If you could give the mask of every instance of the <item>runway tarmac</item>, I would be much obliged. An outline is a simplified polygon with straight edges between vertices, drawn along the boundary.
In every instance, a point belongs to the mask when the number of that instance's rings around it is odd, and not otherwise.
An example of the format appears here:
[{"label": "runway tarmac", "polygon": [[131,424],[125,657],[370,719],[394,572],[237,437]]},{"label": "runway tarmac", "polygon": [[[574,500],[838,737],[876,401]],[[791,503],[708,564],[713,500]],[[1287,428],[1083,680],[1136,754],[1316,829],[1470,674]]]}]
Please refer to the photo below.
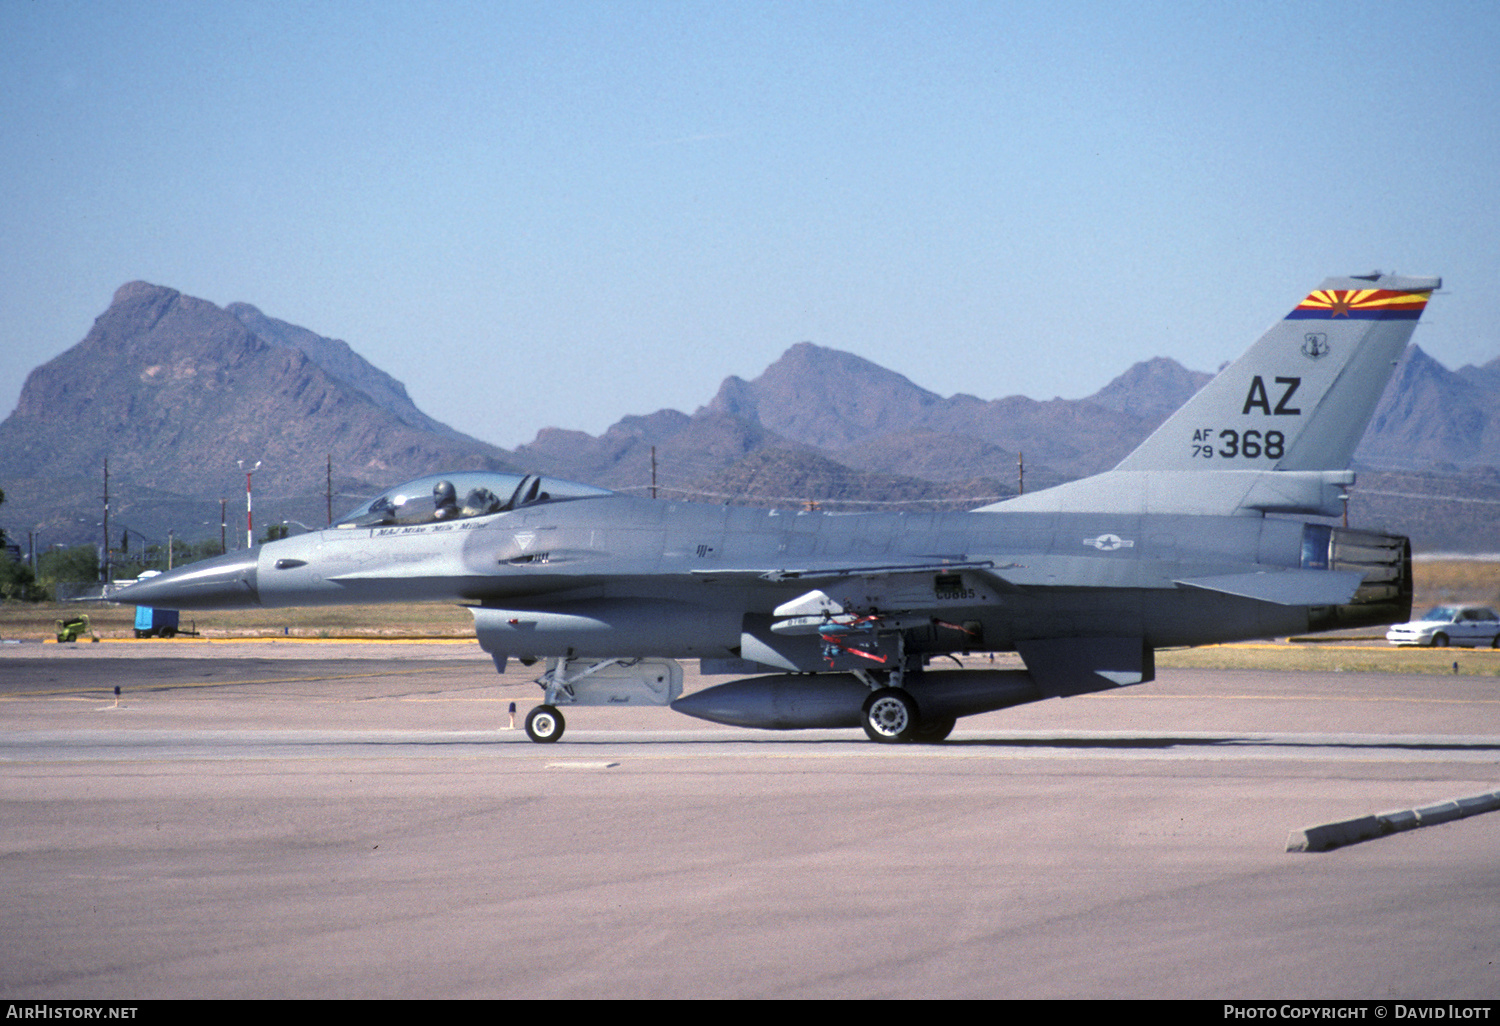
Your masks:
[{"label": "runway tarmac", "polygon": [[1493,1000],[1500,995],[1500,814],[1482,815],[1319,854],[1286,852],[1288,832],[1308,825],[1500,789],[1500,682],[1495,678],[1174,670],[1145,685],[967,718],[944,746],[874,746],[859,731],[761,732],[704,724],[661,709],[576,708],[558,745],[531,745],[518,722],[540,693],[522,667],[500,677],[475,645],[208,644],[183,642],[0,646],[0,987],[11,1000],[212,997],[1177,997],[1231,999]]}]

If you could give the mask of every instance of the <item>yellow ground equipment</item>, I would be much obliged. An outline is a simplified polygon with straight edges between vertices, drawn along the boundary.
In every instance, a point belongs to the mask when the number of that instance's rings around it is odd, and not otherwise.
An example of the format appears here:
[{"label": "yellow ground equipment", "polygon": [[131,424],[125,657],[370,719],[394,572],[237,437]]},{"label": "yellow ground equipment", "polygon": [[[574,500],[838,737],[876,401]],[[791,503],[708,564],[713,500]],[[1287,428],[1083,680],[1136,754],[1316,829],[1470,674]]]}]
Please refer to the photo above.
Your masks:
[{"label": "yellow ground equipment", "polygon": [[62,643],[76,642],[80,636],[91,633],[91,624],[87,615],[80,615],[66,620],[57,620],[57,642]]}]

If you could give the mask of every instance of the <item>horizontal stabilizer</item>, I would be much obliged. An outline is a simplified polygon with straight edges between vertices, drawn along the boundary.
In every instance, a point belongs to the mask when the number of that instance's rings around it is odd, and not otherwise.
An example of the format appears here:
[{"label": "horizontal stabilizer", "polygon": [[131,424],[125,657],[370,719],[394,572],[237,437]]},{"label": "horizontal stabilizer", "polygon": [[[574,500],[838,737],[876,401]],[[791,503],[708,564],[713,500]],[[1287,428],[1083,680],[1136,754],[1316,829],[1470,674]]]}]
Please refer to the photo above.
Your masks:
[{"label": "horizontal stabilizer", "polygon": [[1066,638],[1017,641],[1016,648],[1043,697],[1063,697],[1105,690],[1154,679],[1154,652],[1140,637],[1130,638]]},{"label": "horizontal stabilizer", "polygon": [[1337,606],[1349,602],[1364,580],[1364,574],[1356,571],[1336,571],[1313,569],[1288,569],[1280,571],[1244,573],[1193,578],[1174,581],[1180,586],[1195,588],[1287,606]]}]

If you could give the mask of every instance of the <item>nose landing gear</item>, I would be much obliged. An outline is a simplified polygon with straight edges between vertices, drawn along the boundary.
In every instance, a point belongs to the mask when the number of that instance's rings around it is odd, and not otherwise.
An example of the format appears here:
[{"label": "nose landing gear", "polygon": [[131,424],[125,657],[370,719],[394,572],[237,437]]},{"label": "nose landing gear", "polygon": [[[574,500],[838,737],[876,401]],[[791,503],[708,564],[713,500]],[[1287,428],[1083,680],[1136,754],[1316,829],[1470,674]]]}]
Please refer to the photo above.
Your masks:
[{"label": "nose landing gear", "polygon": [[534,708],[528,713],[524,724],[527,735],[535,743],[549,743],[557,741],[563,734],[566,726],[564,718],[558,709],[550,705],[543,704]]}]

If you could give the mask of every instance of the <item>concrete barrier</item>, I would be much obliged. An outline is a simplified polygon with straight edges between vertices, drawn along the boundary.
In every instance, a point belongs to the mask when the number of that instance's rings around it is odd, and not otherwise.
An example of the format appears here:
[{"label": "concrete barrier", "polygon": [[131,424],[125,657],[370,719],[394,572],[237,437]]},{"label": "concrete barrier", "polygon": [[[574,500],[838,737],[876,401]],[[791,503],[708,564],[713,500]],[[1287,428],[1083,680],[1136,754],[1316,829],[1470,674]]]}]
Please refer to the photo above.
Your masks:
[{"label": "concrete barrier", "polygon": [[1410,810],[1393,810],[1346,820],[1306,827],[1290,832],[1286,848],[1287,852],[1322,852],[1403,831],[1449,822],[1500,808],[1500,790],[1476,795],[1457,798]]}]

